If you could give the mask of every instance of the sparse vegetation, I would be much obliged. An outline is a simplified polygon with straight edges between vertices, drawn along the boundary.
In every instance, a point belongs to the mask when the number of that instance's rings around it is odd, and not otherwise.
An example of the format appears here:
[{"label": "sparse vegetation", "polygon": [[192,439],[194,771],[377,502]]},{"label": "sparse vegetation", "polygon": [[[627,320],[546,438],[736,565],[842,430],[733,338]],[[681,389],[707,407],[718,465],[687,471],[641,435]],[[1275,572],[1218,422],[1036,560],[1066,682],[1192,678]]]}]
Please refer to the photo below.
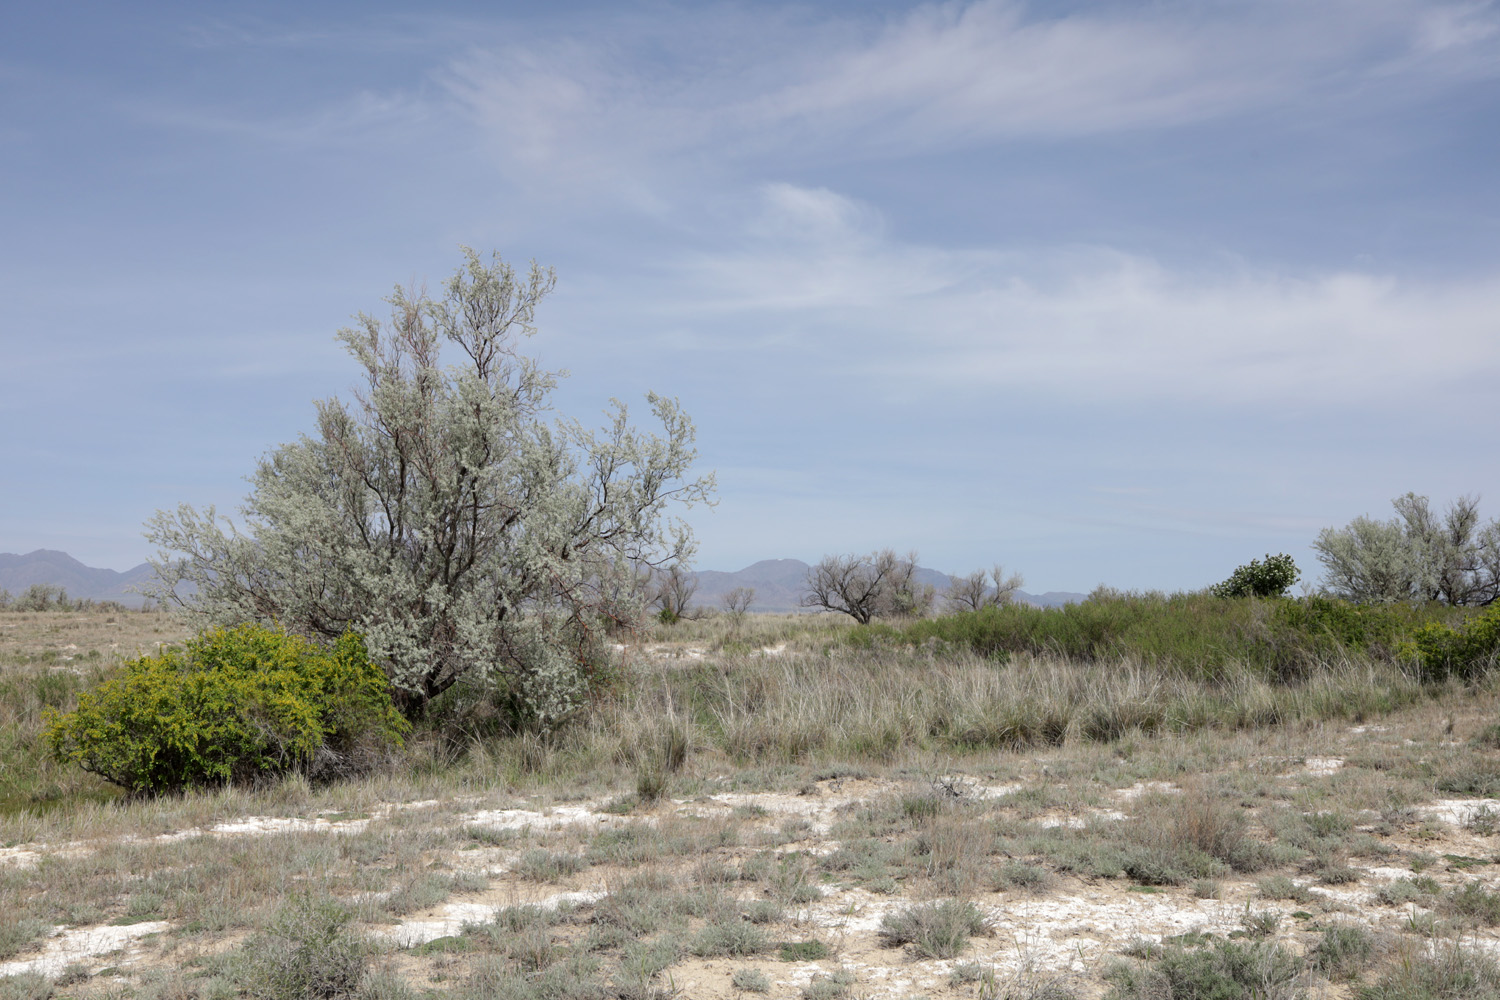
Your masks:
[{"label": "sparse vegetation", "polygon": [[[1500,787],[1500,752],[1489,734],[1500,700],[1486,671],[1468,680],[1424,680],[1387,651],[1409,622],[1450,611],[1393,607],[1371,616],[1366,640],[1300,677],[1271,676],[1245,663],[1200,676],[1145,657],[984,656],[962,643],[850,640],[864,631],[848,620],[746,616],[736,645],[719,645],[724,619],[682,622],[632,645],[585,711],[551,734],[476,727],[473,708],[455,709],[463,684],[435,700],[396,755],[402,766],[324,783],[300,775],[100,806],[105,783],[80,771],[67,784],[4,773],[18,805],[0,824],[0,842],[20,852],[61,850],[40,868],[0,868],[4,961],[31,961],[55,927],[172,928],[116,955],[80,959],[65,979],[15,980],[64,997],[127,989],[145,997],[247,995],[302,960],[286,945],[284,900],[309,901],[308,937],[338,970],[347,996],[372,1000],[423,996],[664,997],[704,990],[756,992],[748,963],[761,962],[771,995],[888,995],[881,977],[840,982],[854,962],[904,967],[958,955],[949,989],[969,995],[1054,1000],[1114,992],[1114,997],[1315,997],[1326,979],[1350,996],[1401,997],[1420,976],[1398,969],[1404,940],[1441,950],[1452,935],[1494,937],[1492,853],[1460,839],[1487,836],[1464,809],[1441,821],[1425,810],[1433,796],[1485,795]],[[42,638],[76,619],[49,611],[16,617],[36,644],[0,654],[0,712],[14,720],[8,762],[41,747],[43,707],[67,713],[94,679],[120,675],[128,659],[97,643]],[[1088,944],[1084,964],[1013,966],[1013,942],[1100,893],[1137,910],[1217,913],[1201,933],[1146,943],[1102,985],[1114,945]],[[1199,598],[1185,603],[1218,601],[1228,622],[1275,623],[1288,607],[1353,633],[1363,610],[1303,601]],[[386,936],[452,915],[463,919],[402,944]],[[1181,613],[1168,598],[1138,597],[1140,617]],[[1350,911],[1338,896],[1358,887],[1387,904]],[[133,643],[167,620],[149,615],[131,623]],[[670,655],[691,643],[706,651],[701,659]],[[661,790],[642,796],[643,774]]]},{"label": "sparse vegetation", "polygon": [[918,566],[915,551],[900,557],[887,548],[864,556],[848,555],[827,556],[809,570],[802,606],[845,614],[862,624],[868,624],[876,618],[899,618],[922,617],[930,611],[935,597],[934,587],[917,582],[915,576]]}]

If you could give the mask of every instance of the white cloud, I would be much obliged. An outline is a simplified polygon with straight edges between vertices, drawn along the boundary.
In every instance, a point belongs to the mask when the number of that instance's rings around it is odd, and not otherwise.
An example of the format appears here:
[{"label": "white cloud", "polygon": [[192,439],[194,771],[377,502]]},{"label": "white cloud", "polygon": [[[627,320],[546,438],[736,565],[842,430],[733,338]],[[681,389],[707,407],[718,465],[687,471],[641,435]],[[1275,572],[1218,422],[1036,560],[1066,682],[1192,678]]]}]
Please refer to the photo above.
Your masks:
[{"label": "white cloud", "polygon": [[[1189,402],[1209,407],[1299,404],[1315,408],[1444,407],[1482,390],[1481,379],[1500,376],[1500,275],[1439,283],[1356,271],[1301,274],[1268,272],[1233,263],[1191,271],[1175,270],[1149,258],[1091,246],[1034,251],[943,249],[900,242],[884,235],[877,212],[835,193],[780,184],[764,188],[757,212],[741,223],[742,245],[681,257],[665,288],[639,289],[633,294],[672,305],[642,308],[670,317],[678,347],[763,351],[772,345],[807,356],[842,359],[839,365],[928,394],[1003,392],[1074,401]],[[616,302],[629,293],[617,290],[601,297]]]}]

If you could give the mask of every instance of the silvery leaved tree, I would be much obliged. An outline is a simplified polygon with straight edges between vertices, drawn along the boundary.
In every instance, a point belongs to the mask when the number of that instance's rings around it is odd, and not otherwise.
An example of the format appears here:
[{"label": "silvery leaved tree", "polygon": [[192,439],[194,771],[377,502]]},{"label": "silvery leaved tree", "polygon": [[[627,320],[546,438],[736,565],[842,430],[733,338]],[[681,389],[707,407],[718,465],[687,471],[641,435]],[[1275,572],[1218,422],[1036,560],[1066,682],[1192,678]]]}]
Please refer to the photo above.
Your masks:
[{"label": "silvery leaved tree", "polygon": [[690,479],[695,428],[674,399],[647,396],[662,433],[638,433],[618,399],[602,431],[550,415],[548,401],[559,376],[518,351],[518,340],[533,334],[535,306],[555,285],[553,273],[534,264],[523,277],[496,255],[489,264],[466,247],[465,262],[437,297],[396,289],[386,323],[366,314],[338,337],[360,366],[363,382],[350,403],[336,398],[317,403],[317,432],[272,451],[257,464],[241,527],[186,505],[154,516],[147,535],[158,547],[156,596],[201,625],[270,622],[311,637],[333,640],[351,628],[363,634],[371,656],[385,666],[402,708],[410,715],[461,679],[498,684],[528,722],[546,727],[568,715],[584,694],[602,626],[640,614],[640,568],[681,562],[692,554],[691,532],[667,508],[711,501],[713,475]]},{"label": "silvery leaved tree", "polygon": [[1410,493],[1391,501],[1398,516],[1387,521],[1358,516],[1344,528],[1323,528],[1313,546],[1325,568],[1325,588],[1334,595],[1361,602],[1436,601],[1458,606],[1485,606],[1500,599],[1500,520],[1480,521],[1477,497],[1458,497],[1441,517],[1430,508],[1428,497]]}]

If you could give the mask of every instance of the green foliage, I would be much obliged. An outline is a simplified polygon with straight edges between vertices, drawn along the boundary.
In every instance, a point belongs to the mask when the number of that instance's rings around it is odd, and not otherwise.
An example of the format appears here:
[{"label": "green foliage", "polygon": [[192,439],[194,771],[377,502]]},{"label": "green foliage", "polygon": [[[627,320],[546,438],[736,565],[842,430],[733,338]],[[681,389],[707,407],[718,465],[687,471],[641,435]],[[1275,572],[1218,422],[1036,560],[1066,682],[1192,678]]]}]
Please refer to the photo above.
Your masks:
[{"label": "green foliage", "polygon": [[1434,614],[1445,614],[1441,609],[1410,605],[1360,604],[1323,596],[1310,596],[1301,600],[1282,602],[1275,607],[1274,622],[1287,633],[1303,636],[1313,647],[1329,651],[1370,652],[1389,654],[1396,652],[1407,635]]},{"label": "green foliage", "polygon": [[375,755],[400,744],[408,726],[393,707],[384,673],[370,661],[360,637],[347,632],[328,650],[299,637],[251,624],[235,628],[212,630],[189,642],[185,651],[170,649],[127,662],[119,673],[79,697],[75,711],[49,717],[45,736],[53,755],[134,792],[160,792],[213,783],[238,782],[294,771],[314,776],[359,769]]},{"label": "green foliage", "polygon": [[[845,641],[856,647],[938,644],[963,648],[984,657],[1002,660],[1014,654],[1051,655],[1088,662],[1128,659],[1208,680],[1247,665],[1280,680],[1301,680],[1324,665],[1357,655],[1394,662],[1405,657],[1402,645],[1422,624],[1451,620],[1464,612],[1439,605],[1356,605],[1329,597],[1263,600],[1218,598],[1208,594],[1127,594],[1103,590],[1084,602],[1053,609],[1014,605],[962,612],[899,625],[878,622],[849,630]],[[1148,732],[1153,726],[1149,718],[1137,721]]]},{"label": "green foliage", "polygon": [[831,951],[825,943],[816,939],[810,939],[802,941],[785,942],[781,944],[778,953],[781,960],[785,962],[811,962],[820,961],[830,955]]},{"label": "green foliage", "polygon": [[1286,554],[1267,555],[1264,562],[1252,559],[1250,563],[1238,567],[1229,579],[1210,588],[1210,593],[1217,597],[1224,598],[1259,597],[1263,598],[1284,596],[1286,592],[1297,580],[1300,574],[1291,556]]},{"label": "green foliage", "polygon": [[1428,622],[1414,631],[1404,651],[1419,663],[1424,677],[1435,679],[1452,676],[1468,679],[1478,675],[1493,666],[1500,657],[1500,602],[1455,627],[1439,622]]},{"label": "green foliage", "polygon": [[600,632],[619,621],[636,622],[642,607],[640,567],[675,563],[691,554],[691,533],[665,517],[669,505],[709,500],[713,478],[685,479],[696,457],[693,425],[674,399],[647,395],[662,435],[636,432],[624,405],[616,402],[602,431],[552,416],[550,398],[559,378],[519,351],[519,338],[532,335],[536,307],[556,278],[536,264],[523,276],[497,257],[488,265],[467,249],[464,263],[437,298],[393,294],[389,322],[361,314],[358,327],[338,334],[366,382],[351,404],[335,398],[318,403],[317,434],[283,446],[259,461],[244,510],[245,532],[185,505],[154,517],[148,537],[158,545],[156,596],[199,623],[278,622],[299,633],[332,640],[350,628],[363,636],[373,658],[384,666],[409,717],[461,680],[497,690],[515,725],[552,728],[582,704],[602,660]]}]

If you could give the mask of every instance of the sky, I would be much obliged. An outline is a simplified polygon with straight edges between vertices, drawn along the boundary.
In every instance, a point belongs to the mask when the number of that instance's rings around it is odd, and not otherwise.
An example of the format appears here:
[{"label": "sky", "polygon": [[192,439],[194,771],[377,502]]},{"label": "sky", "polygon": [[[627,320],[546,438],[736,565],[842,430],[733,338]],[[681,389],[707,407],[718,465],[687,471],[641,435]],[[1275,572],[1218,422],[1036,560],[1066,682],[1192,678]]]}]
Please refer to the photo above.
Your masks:
[{"label": "sky", "polygon": [[152,554],[142,523],[182,503],[235,512],[258,457],[314,428],[314,400],[350,393],[358,374],[333,335],[400,285],[441,285],[469,247],[557,269],[527,351],[570,374],[553,397],[558,413],[596,423],[616,396],[648,427],[647,391],[677,397],[696,423],[700,470],[717,472],[718,506],[683,512],[699,539],[698,568],[736,570],[756,561],[894,548],[951,574],[1002,563],[1031,590],[1199,589],[1265,553],[1288,552],[1316,584],[1315,535],[1362,514],[1391,517],[1390,499],[1414,490],[1437,505],[1478,494],[1485,517],[1500,515],[1496,430],[1500,344],[1500,4],[1435,0],[1202,0],[903,3],[376,3],[7,3],[0,20],[0,552],[63,549],[88,564],[125,570]]}]

